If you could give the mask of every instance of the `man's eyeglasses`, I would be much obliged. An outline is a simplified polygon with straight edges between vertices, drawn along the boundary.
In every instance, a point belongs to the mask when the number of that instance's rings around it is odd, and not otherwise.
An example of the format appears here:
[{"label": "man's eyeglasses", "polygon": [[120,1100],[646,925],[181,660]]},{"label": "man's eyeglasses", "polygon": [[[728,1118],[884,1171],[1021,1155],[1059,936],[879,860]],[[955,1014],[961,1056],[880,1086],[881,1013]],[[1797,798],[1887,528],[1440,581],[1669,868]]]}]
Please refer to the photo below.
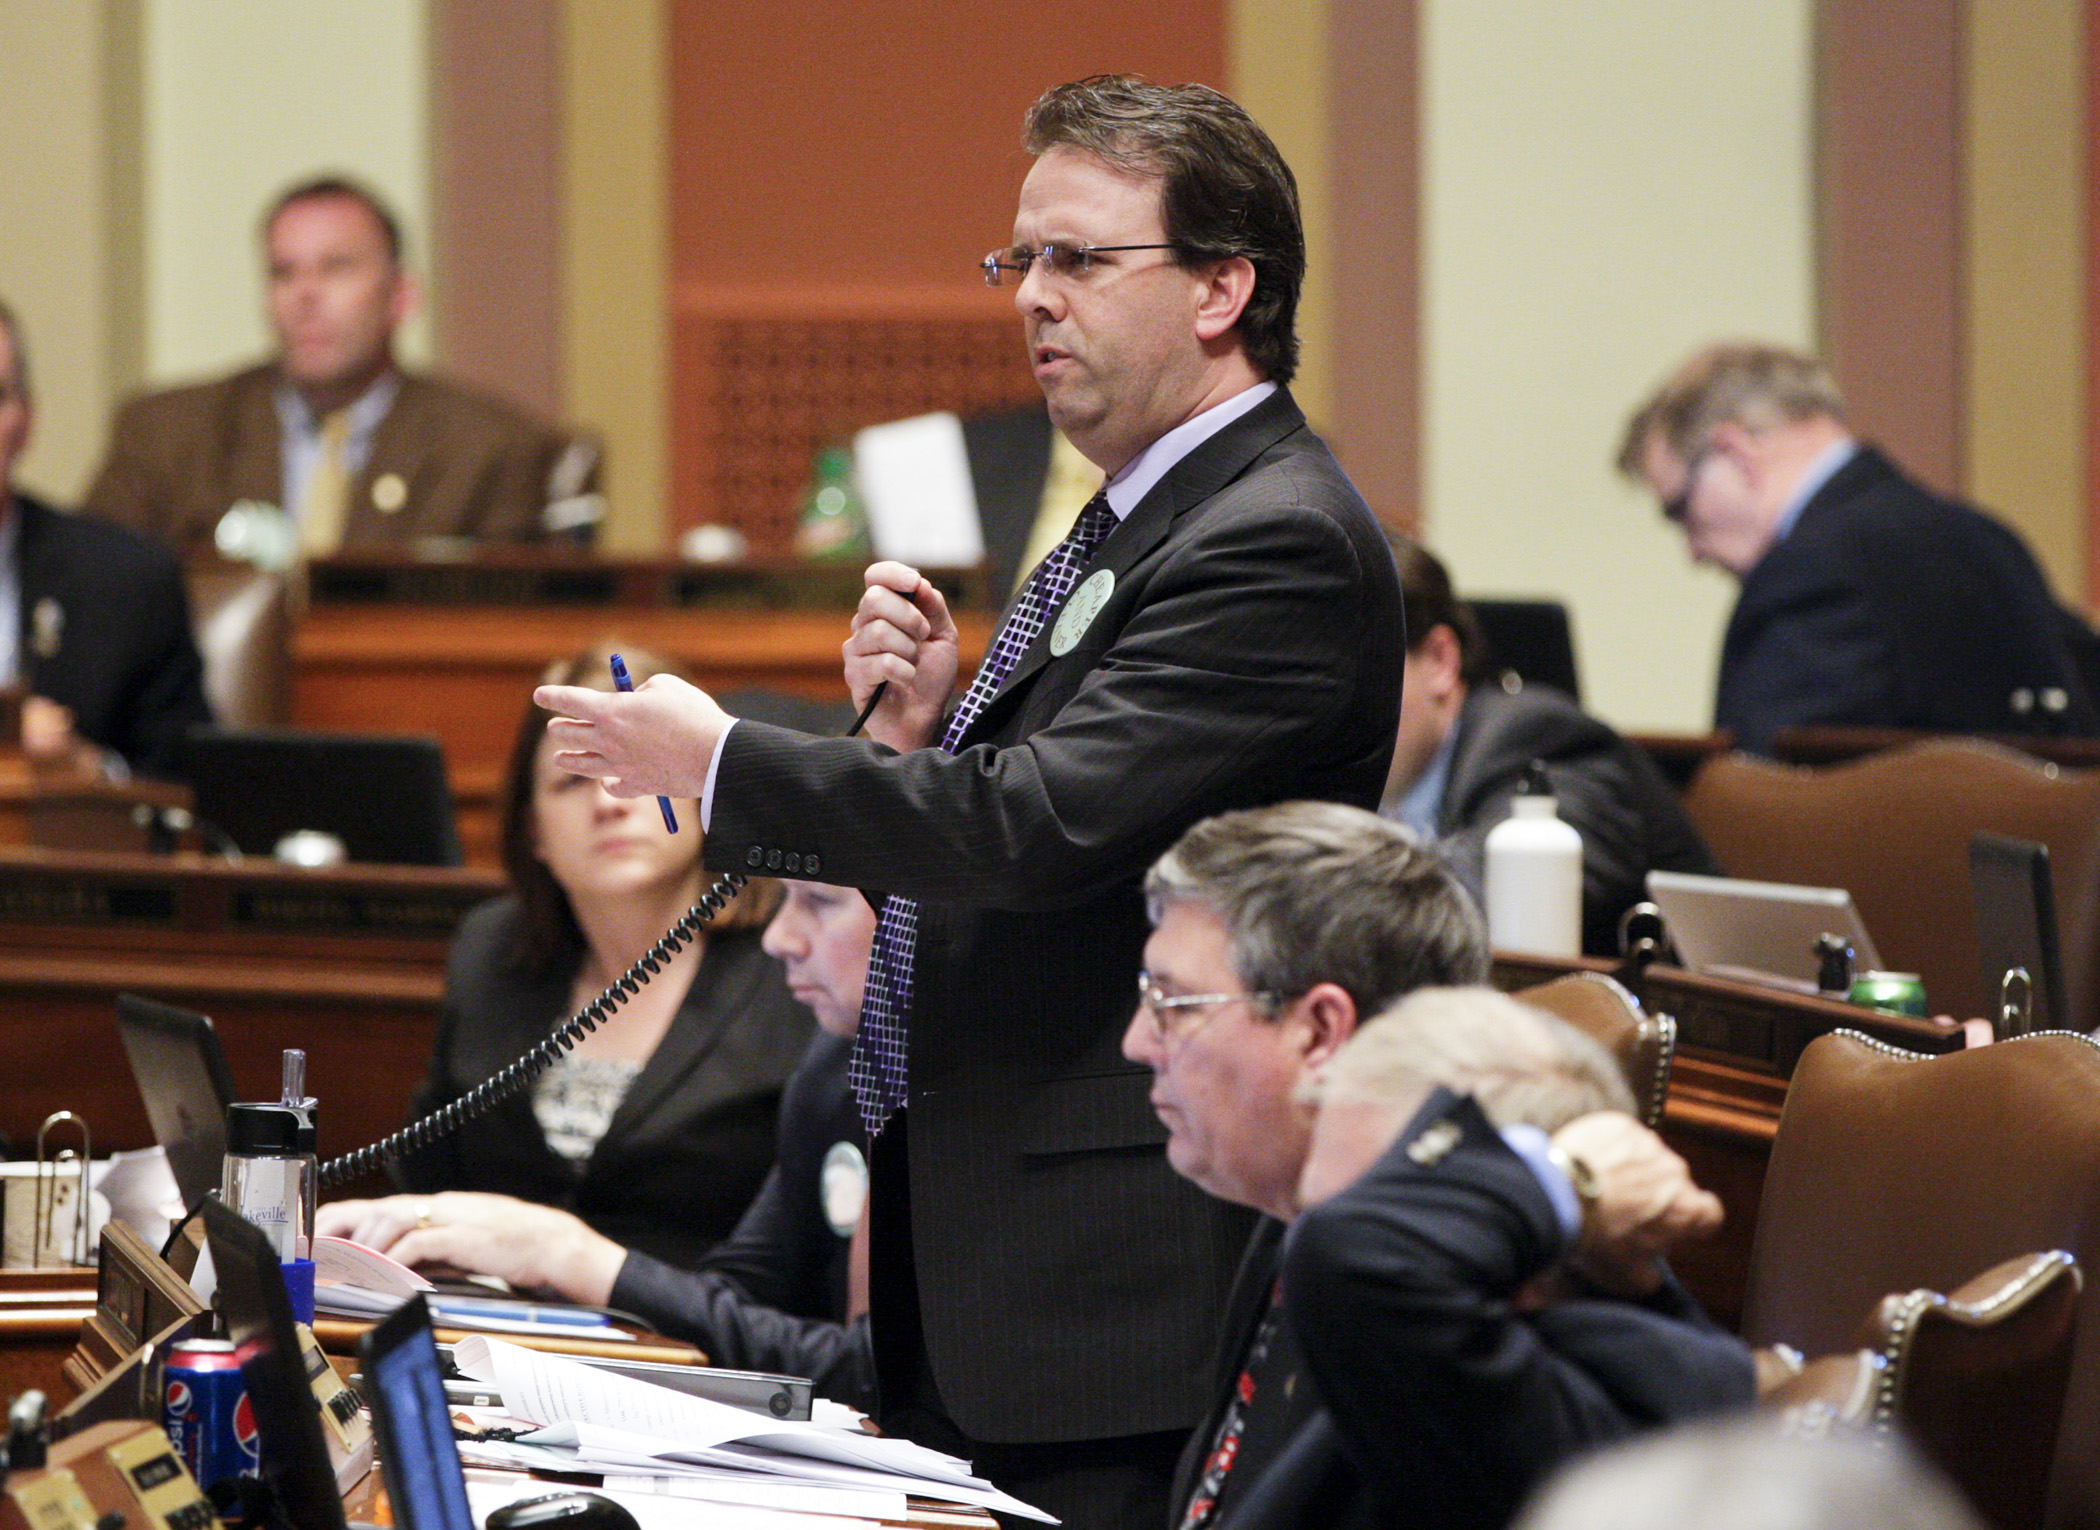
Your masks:
[{"label": "man's eyeglasses", "polygon": [[1189,1012],[1237,1001],[1249,1002],[1263,1008],[1274,1005],[1282,996],[1267,992],[1235,993],[1218,993],[1168,996],[1147,971],[1137,974],[1137,988],[1140,1008],[1148,1015],[1155,1031],[1163,1040],[1187,1034],[1206,1016],[1191,1017]]},{"label": "man's eyeglasses", "polygon": [[1015,284],[1023,281],[1034,262],[1041,260],[1048,274],[1061,277],[1075,276],[1089,271],[1095,254],[1177,248],[1172,244],[1142,244],[1118,246],[1070,245],[1051,243],[1036,249],[1018,246],[995,250],[987,254],[980,263],[987,285],[995,288],[1004,285],[1009,275]]},{"label": "man's eyeglasses", "polygon": [[1712,446],[1701,444],[1686,461],[1684,476],[1678,493],[1661,501],[1661,510],[1666,520],[1678,525],[1684,525],[1688,519],[1690,503],[1695,492],[1699,472],[1711,454]]}]

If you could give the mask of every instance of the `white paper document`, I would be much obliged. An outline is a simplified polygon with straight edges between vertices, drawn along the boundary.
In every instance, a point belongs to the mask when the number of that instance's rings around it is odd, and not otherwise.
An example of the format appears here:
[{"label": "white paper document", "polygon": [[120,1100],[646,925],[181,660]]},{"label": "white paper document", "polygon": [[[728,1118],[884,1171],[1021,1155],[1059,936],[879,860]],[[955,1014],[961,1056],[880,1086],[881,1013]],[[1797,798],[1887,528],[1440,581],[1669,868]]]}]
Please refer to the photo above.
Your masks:
[{"label": "white paper document", "polygon": [[568,1455],[568,1469],[630,1475],[683,1475],[681,1468],[729,1468],[781,1478],[925,1496],[982,1506],[1054,1523],[1052,1517],[1010,1498],[971,1472],[967,1462],[907,1441],[811,1423],[780,1420],[476,1335],[455,1346],[454,1364],[471,1379],[496,1386],[510,1413],[544,1426],[519,1442]]},{"label": "white paper document", "polygon": [[982,533],[960,420],[953,413],[935,413],[863,429],[854,438],[855,473],[868,518],[872,548],[878,557],[895,559],[917,568],[974,567],[984,556]]}]

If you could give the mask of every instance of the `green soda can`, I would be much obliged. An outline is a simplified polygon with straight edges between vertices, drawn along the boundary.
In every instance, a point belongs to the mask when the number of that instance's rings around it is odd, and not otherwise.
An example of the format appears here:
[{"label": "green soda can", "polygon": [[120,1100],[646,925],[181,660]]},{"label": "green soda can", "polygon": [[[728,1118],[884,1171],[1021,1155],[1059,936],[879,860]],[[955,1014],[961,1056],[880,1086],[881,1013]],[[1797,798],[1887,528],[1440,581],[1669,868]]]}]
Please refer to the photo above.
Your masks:
[{"label": "green soda can", "polygon": [[1870,971],[1857,975],[1848,993],[1848,1001],[1854,1005],[1921,1018],[1929,1015],[1924,987],[1918,974],[1881,971]]}]

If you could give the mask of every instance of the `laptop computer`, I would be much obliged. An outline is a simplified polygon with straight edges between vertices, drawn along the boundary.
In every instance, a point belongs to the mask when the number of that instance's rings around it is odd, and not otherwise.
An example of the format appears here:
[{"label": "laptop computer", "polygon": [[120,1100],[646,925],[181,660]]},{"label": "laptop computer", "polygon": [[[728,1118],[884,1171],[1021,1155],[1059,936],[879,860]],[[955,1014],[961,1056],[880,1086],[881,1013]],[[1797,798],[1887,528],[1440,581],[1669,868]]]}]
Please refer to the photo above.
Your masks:
[{"label": "laptop computer", "polygon": [[261,1481],[282,1507],[284,1519],[302,1530],[349,1530],[323,1430],[320,1410],[304,1360],[275,1248],[260,1230],[212,1196],[200,1208],[213,1268],[216,1302],[236,1350],[257,1435]]},{"label": "laptop computer", "polygon": [[397,1530],[475,1530],[463,1469],[451,1426],[443,1376],[425,1299],[419,1294],[404,1303],[360,1340],[360,1357],[379,1450],[381,1468]]},{"label": "laptop computer", "polygon": [[1981,831],[1972,837],[1970,847],[1971,882],[1983,977],[1993,1020],[2005,974],[2014,967],[2026,970],[2031,986],[2030,1021],[2034,1029],[2068,1029],[2055,900],[2046,846]]},{"label": "laptop computer", "polygon": [[136,1083],[157,1143],[163,1148],[186,1209],[194,1209],[207,1193],[219,1187],[223,1171],[226,1108],[234,1100],[234,1088],[224,1053],[209,1017],[135,995],[123,994],[116,999],[117,1023]]},{"label": "laptop computer", "polygon": [[342,842],[352,862],[458,866],[463,860],[441,746],[431,738],[336,734],[287,729],[237,731],[201,728],[191,730],[184,755],[198,818],[231,840],[245,854],[269,856],[284,837],[306,829],[330,834]]},{"label": "laptop computer", "polygon": [[1815,946],[1825,933],[1843,936],[1853,944],[1856,971],[1880,970],[1880,956],[1848,892],[1842,890],[1659,871],[1647,874],[1649,897],[1661,908],[1668,934],[1686,968],[1719,976],[1734,977],[1815,993],[1820,965]]}]

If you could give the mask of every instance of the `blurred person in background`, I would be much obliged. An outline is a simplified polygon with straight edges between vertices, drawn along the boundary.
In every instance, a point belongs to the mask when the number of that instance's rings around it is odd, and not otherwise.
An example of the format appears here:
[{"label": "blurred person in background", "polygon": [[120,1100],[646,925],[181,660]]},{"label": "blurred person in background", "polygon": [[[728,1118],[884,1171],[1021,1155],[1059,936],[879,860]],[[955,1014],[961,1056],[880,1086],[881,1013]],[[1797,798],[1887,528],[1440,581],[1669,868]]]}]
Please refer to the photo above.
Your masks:
[{"label": "blurred person in background", "polygon": [[1577,829],[1583,840],[1583,949],[1591,955],[1616,955],[1618,923],[1625,910],[1643,899],[1650,869],[1718,875],[1717,864],[1649,757],[1552,686],[1527,685],[1512,673],[1492,674],[1480,629],[1437,558],[1410,538],[1388,531],[1403,590],[1407,644],[1401,711],[1394,758],[1379,813],[1409,826],[1444,858],[1476,901],[1483,898],[1486,835],[1509,814],[1530,761],[1543,761],[1560,818]]},{"label": "blurred person in background", "polygon": [[1925,488],[1851,432],[1844,404],[1828,371],[1811,356],[1766,343],[1712,345],[1689,358],[1636,410],[1625,428],[1616,463],[1623,474],[1653,490],[1667,519],[1684,531],[1692,557],[1733,574],[1741,588],[1723,642],[1714,719],[1744,750],[1769,754],[1776,731],[1787,726],[1829,724],[1966,733],[2092,733],[2100,724],[2080,666],[2096,641],[2084,623],[2059,607],[2021,537],[1993,518]]},{"label": "blurred person in background", "polygon": [[14,469],[32,434],[35,413],[25,336],[13,311],[0,301],[0,685],[21,691],[20,742],[34,765],[71,774],[122,778],[133,773],[179,778],[183,743],[190,726],[211,722],[182,574],[173,558],[154,543],[90,515],[64,513],[14,487]]},{"label": "blurred person in background", "polygon": [[394,338],[419,301],[397,217],[372,190],[344,176],[325,176],[289,188],[272,203],[262,225],[267,317],[277,344],[276,356],[221,378],[143,395],[122,406],[115,419],[107,456],[87,496],[86,509],[168,545],[184,556],[213,551],[222,519],[238,503],[281,507],[305,556],[326,556],[345,546],[395,544],[430,537],[518,540],[539,537],[561,437],[505,402],[398,365]]}]

